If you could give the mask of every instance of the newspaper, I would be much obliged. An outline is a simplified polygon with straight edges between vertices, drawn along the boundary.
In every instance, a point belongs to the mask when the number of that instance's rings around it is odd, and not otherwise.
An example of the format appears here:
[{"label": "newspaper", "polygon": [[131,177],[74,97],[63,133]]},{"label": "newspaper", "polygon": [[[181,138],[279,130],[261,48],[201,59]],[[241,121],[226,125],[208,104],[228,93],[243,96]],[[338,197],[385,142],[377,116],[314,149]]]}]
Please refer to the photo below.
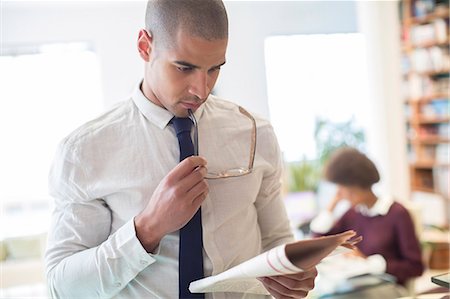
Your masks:
[{"label": "newspaper", "polygon": [[262,277],[291,274],[301,272],[317,265],[323,259],[328,256],[350,251],[352,250],[354,245],[363,239],[360,237],[356,237],[356,232],[350,230],[339,234],[298,241],[278,246],[219,274],[198,280],[191,283],[189,287],[190,292],[195,293],[220,292],[237,292],[269,295],[269,294],[261,282],[255,278]]}]

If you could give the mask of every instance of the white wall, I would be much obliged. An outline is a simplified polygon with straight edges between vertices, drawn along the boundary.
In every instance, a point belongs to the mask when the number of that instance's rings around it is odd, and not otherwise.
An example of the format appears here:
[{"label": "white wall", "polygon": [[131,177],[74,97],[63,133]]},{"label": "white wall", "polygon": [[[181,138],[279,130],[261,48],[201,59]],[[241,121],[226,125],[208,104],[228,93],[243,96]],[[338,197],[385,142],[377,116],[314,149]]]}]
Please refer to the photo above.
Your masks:
[{"label": "white wall", "polygon": [[[408,175],[404,156],[406,149],[399,94],[395,87],[399,83],[394,74],[398,74],[398,29],[395,25],[397,2],[383,1],[368,2],[357,9],[354,1],[227,1],[226,5],[230,21],[230,35],[227,62],[223,69],[215,90],[218,94],[234,101],[265,117],[269,117],[264,60],[264,40],[267,36],[297,34],[358,32],[356,15],[358,10],[360,17],[360,30],[368,35],[369,70],[371,74],[373,125],[368,133],[369,151],[380,167],[382,177],[388,181],[385,190],[401,197],[407,196]],[[144,24],[145,1],[2,1],[0,10],[2,47],[18,45],[31,45],[44,42],[75,41],[91,41],[99,55],[103,77],[102,81],[105,107],[108,107],[127,96],[142,75],[142,66],[135,47],[138,31]]]},{"label": "white wall", "polygon": [[[144,24],[145,1],[2,1],[2,22],[3,46],[18,45],[30,45],[43,42],[76,41],[91,41],[99,55],[103,77],[103,90],[106,106],[126,97],[142,74],[142,66],[135,47],[138,31]],[[264,38],[271,35],[346,32],[356,32],[355,6],[353,2],[299,1],[225,1],[230,19],[230,36],[227,63],[223,70],[216,87],[217,93],[233,100],[264,116],[269,117],[267,100],[264,61]]]},{"label": "white wall", "polygon": [[[108,107],[119,100],[124,99],[130,92],[135,84],[141,76],[142,70],[141,62],[136,50],[136,43],[138,31],[144,25],[145,1],[129,1],[125,2],[111,1],[2,1],[2,47],[18,45],[28,46],[48,42],[81,41],[87,41],[91,42],[100,59],[105,107]],[[73,82],[75,89],[77,82]]]},{"label": "white wall", "polygon": [[400,29],[398,17],[398,1],[365,1],[358,3],[358,26],[360,31],[365,34],[366,40],[369,80],[370,109],[372,112],[368,121],[367,147],[369,153],[377,165],[383,179],[379,191],[395,196],[400,200],[409,200],[410,195],[406,137],[406,132],[403,102],[401,91],[401,58]]},{"label": "white wall", "polygon": [[230,33],[227,63],[223,70],[217,86],[217,93],[240,103],[251,110],[269,118],[265,71],[264,50],[264,41],[266,37],[274,35],[284,35],[303,34],[357,32],[355,3],[348,1],[227,1],[226,5],[229,17]]}]

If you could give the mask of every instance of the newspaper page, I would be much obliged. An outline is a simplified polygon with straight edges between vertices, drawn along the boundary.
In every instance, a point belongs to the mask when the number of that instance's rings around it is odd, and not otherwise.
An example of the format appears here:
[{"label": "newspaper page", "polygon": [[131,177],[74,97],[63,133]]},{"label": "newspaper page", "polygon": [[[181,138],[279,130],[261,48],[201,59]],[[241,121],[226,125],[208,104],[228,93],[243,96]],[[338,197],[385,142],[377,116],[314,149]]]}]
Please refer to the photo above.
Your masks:
[{"label": "newspaper page", "polygon": [[237,292],[259,294],[269,294],[261,282],[255,278],[259,277],[282,275],[297,273],[315,266],[323,259],[328,256],[350,251],[353,245],[361,241],[361,237],[354,238],[357,234],[353,231],[346,231],[345,233],[298,241],[278,246],[219,274],[195,281],[190,284],[189,289],[192,293],[223,292]]}]

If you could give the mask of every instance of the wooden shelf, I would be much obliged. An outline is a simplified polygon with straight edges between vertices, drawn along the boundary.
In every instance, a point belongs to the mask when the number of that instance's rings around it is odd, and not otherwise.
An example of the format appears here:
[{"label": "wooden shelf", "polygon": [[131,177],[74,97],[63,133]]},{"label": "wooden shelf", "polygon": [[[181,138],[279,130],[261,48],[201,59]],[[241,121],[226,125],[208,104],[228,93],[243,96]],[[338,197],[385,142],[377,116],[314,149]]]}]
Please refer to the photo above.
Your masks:
[{"label": "wooden shelf", "polygon": [[435,124],[439,124],[446,123],[450,121],[450,117],[427,117],[419,116],[418,118],[414,119],[409,119],[408,122],[412,124],[420,125]]},{"label": "wooden shelf", "polygon": [[429,23],[435,20],[440,18],[447,19],[449,18],[449,8],[444,9],[443,8],[436,10],[434,13],[428,14],[422,17],[416,17],[406,18],[404,19],[404,23],[409,25],[409,26]]},{"label": "wooden shelf", "polygon": [[412,143],[434,144],[446,143],[450,143],[450,139],[449,138],[445,138],[438,136],[418,136],[420,137],[409,138],[409,142]]},{"label": "wooden shelf", "polygon": [[443,70],[434,71],[436,70],[426,71],[418,71],[412,70],[405,74],[403,75],[407,76],[411,74],[417,74],[421,76],[436,76],[440,75],[449,74],[450,73],[450,69],[441,69]]},{"label": "wooden shelf", "polygon": [[449,18],[449,8],[445,8],[447,9],[441,9],[437,10],[433,13],[427,15],[423,17],[415,17],[413,18],[412,23],[413,25],[424,24],[429,23],[435,20],[440,18],[447,19]]},{"label": "wooden shelf", "polygon": [[437,93],[439,94],[434,94],[421,97],[412,99],[408,99],[406,102],[406,104],[425,104],[430,102],[434,100],[447,99],[448,101],[450,96],[447,92],[447,94],[443,93]]},{"label": "wooden shelf", "polygon": [[443,41],[429,41],[418,44],[412,44],[409,42],[403,46],[403,51],[406,52],[410,52],[415,49],[429,48],[437,46],[449,46],[450,44],[450,37],[448,37],[447,40]]},{"label": "wooden shelf", "polygon": [[[450,37],[448,27],[449,7],[438,6],[434,8],[434,12],[419,18],[410,15],[416,10],[416,6],[421,0],[401,0],[402,6],[402,53],[409,66],[420,66],[419,69],[431,69],[427,71],[419,71],[413,70],[403,73],[403,80],[410,94],[427,94],[431,89],[438,92],[404,100],[407,117],[405,124],[411,132],[407,138],[409,155],[418,159],[409,163],[411,191],[419,191],[440,194],[444,199],[446,208],[450,207],[450,195],[442,193],[442,185],[446,178],[442,175],[448,175],[447,169],[450,169],[450,161],[445,161],[445,155],[450,145],[450,136],[441,135],[447,130],[445,126],[450,125],[450,116],[446,110],[449,102],[433,102],[439,100],[449,101],[448,83],[450,70],[444,62],[436,67],[423,62],[424,57],[431,59],[432,53],[429,49],[436,46],[444,58],[448,60],[448,53],[446,49],[450,46]],[[419,26],[430,23],[442,18],[447,24],[447,31],[443,31],[442,21],[438,21],[440,26]],[[426,51],[412,55],[416,50],[425,49]],[[433,36],[440,36],[440,40],[433,40]],[[446,220],[446,224],[450,223],[450,216]]]},{"label": "wooden shelf", "polygon": [[411,187],[413,191],[419,191],[423,192],[434,193],[434,189],[433,188],[429,188],[420,186],[413,186]]},{"label": "wooden shelf", "polygon": [[437,167],[449,167],[450,165],[450,163],[445,163],[439,162],[432,160],[425,160],[423,161],[417,161],[410,164],[410,167],[417,169],[431,169]]}]

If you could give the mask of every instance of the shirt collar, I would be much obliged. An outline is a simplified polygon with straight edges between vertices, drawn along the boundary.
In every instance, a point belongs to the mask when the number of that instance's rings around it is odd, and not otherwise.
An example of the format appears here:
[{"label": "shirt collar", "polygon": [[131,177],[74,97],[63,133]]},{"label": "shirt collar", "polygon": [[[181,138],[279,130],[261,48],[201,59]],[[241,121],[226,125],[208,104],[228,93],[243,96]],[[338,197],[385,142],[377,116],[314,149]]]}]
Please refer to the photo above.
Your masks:
[{"label": "shirt collar", "polygon": [[388,196],[384,197],[378,197],[378,198],[375,203],[371,208],[369,208],[365,205],[361,204],[356,206],[355,209],[364,216],[373,217],[380,215],[383,216],[387,214],[390,208],[393,203],[393,198]]},{"label": "shirt collar", "polygon": [[[163,129],[168,125],[170,121],[174,116],[171,112],[164,108],[157,105],[148,99],[143,93],[141,89],[142,81],[140,81],[136,86],[132,96],[132,100],[138,108],[140,112],[144,115],[146,119],[161,129]],[[203,114],[204,107],[203,103],[193,114],[196,118],[198,122]]]}]

